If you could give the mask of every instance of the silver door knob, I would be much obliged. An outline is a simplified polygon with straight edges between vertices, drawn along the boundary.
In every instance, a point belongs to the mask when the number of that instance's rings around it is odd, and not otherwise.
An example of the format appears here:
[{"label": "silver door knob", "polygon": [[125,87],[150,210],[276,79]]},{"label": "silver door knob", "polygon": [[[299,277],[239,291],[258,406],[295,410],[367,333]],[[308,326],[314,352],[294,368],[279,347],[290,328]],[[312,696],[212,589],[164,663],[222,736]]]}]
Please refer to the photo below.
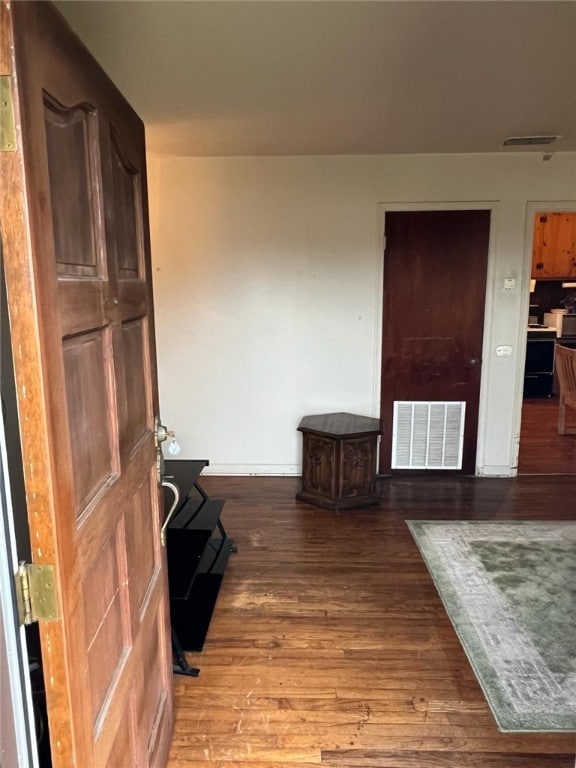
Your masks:
[{"label": "silver door knob", "polygon": [[476,357],[473,357],[469,359],[469,365],[472,367],[478,367],[480,364],[480,359]]},{"label": "silver door knob", "polygon": [[159,417],[157,416],[155,420],[155,440],[157,446],[168,439],[168,437],[175,438],[175,432],[165,427],[161,422]]}]

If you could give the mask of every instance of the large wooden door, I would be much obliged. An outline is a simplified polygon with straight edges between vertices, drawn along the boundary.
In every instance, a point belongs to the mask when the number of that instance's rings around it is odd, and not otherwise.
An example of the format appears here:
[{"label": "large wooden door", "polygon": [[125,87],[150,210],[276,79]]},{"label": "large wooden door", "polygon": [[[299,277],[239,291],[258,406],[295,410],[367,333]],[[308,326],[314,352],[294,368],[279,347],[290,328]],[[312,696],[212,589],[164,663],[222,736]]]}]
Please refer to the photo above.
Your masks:
[{"label": "large wooden door", "polygon": [[154,421],[158,410],[148,230],[144,131],[141,121],[48,2],[1,2],[0,74],[10,76],[14,100],[16,149],[1,152],[0,229],[3,242],[33,561],[55,564],[59,618],[41,625],[42,651],[54,768],[157,768],[166,764],[173,718],[165,556],[160,544],[161,503],[157,484]]},{"label": "large wooden door", "polygon": [[390,472],[394,401],[457,401],[466,403],[463,448],[462,473],[474,473],[475,469],[486,281],[490,218],[489,210],[386,212],[385,237],[381,407],[383,430],[380,457],[380,472]]}]

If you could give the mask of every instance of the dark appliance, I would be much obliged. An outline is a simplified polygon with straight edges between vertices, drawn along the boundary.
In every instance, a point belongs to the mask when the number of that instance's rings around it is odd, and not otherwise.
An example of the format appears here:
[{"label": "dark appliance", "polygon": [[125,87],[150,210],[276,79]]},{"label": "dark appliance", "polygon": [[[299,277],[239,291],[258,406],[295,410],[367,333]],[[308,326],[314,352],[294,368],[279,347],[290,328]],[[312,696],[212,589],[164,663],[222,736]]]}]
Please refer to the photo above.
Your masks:
[{"label": "dark appliance", "polygon": [[560,337],[576,337],[576,314],[568,313],[562,316]]},{"label": "dark appliance", "polygon": [[555,329],[529,327],[527,333],[527,345],[524,384],[524,397],[549,397],[552,393],[556,336]]}]

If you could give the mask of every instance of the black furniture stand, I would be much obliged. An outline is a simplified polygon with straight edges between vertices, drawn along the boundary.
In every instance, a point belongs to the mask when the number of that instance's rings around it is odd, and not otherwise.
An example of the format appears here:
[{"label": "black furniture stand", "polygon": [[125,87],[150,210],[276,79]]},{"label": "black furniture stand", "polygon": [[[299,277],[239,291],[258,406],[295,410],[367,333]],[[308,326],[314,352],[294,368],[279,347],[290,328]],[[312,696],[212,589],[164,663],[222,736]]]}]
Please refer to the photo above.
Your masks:
[{"label": "black furniture stand", "polygon": [[173,673],[197,678],[200,673],[199,668],[191,667],[188,663],[184,652],[180,644],[177,636],[173,629],[171,631],[173,657],[174,661],[173,666]]},{"label": "black furniture stand", "polygon": [[[235,551],[234,542],[227,535],[220,518],[225,501],[210,498],[201,486],[198,479],[208,460],[165,460],[165,479],[177,486],[180,492],[180,500],[166,529],[166,539],[173,655],[175,660],[174,672],[196,677],[199,670],[189,667],[184,656],[184,651],[200,651],[203,647],[230,552]],[[173,501],[172,492],[165,488],[166,509],[170,508]]]}]

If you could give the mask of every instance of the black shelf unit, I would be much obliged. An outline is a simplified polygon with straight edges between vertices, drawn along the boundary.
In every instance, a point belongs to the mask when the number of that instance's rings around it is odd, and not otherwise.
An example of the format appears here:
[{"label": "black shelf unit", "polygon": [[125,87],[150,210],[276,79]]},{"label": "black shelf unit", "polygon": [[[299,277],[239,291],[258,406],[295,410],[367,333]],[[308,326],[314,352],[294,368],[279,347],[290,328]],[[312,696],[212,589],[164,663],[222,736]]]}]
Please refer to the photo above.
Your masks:
[{"label": "black shelf unit", "polygon": [[[233,539],[228,538],[220,517],[225,501],[209,497],[199,483],[199,476],[209,460],[165,460],[165,479],[177,486],[180,492],[180,502],[173,514],[166,530],[166,539],[171,622],[174,643],[177,648],[187,651],[199,651],[203,648],[217,598],[230,553],[235,550]],[[174,503],[172,491],[165,488],[166,510]]]}]

